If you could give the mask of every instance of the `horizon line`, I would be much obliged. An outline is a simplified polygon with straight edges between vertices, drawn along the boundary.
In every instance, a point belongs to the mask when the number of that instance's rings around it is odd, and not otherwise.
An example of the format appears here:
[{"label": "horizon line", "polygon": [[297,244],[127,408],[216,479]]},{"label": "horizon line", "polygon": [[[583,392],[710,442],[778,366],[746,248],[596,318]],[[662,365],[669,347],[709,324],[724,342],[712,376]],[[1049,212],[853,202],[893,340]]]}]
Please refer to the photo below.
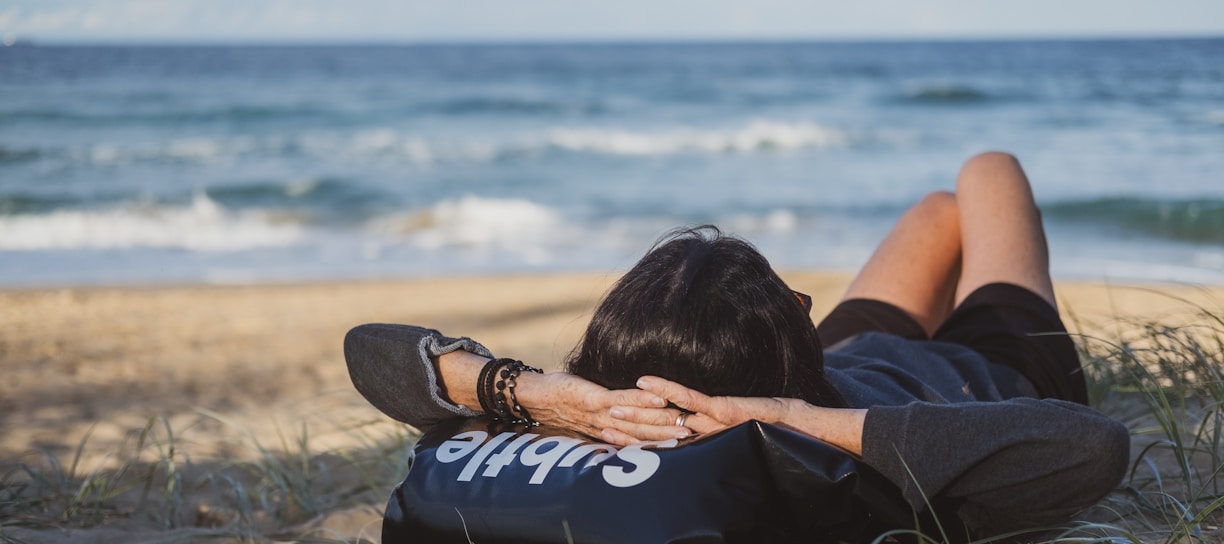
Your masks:
[{"label": "horizon line", "polygon": [[0,33],[5,47],[24,46],[313,46],[413,46],[520,45],[674,45],[844,43],[1043,42],[1142,41],[1207,41],[1224,39],[1224,32],[1216,34],[1204,33],[1170,34],[1154,33],[1048,34],[964,35],[822,36],[773,36],[601,37],[496,37],[424,38],[420,39],[387,37],[383,38],[334,37],[324,38],[284,37],[265,39],[215,36],[188,39],[168,37],[99,37],[83,39],[41,38]]}]

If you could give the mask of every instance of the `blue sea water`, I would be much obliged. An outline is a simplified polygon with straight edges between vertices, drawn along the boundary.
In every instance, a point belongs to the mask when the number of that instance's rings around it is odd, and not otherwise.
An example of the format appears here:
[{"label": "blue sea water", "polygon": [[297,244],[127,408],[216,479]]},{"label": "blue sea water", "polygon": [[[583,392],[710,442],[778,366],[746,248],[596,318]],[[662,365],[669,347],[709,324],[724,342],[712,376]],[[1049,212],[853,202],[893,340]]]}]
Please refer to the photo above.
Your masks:
[{"label": "blue sea water", "polygon": [[618,271],[630,266],[661,233],[676,225],[714,223],[754,241],[778,268],[855,269],[906,206],[930,190],[951,189],[959,164],[975,152],[1000,148],[1019,155],[1030,175],[1049,230],[1054,274],[1066,278],[1224,283],[1224,39],[1198,40],[832,43],[599,44],[232,47],[17,46],[0,49],[0,286],[166,282],[247,282],[582,270]]}]

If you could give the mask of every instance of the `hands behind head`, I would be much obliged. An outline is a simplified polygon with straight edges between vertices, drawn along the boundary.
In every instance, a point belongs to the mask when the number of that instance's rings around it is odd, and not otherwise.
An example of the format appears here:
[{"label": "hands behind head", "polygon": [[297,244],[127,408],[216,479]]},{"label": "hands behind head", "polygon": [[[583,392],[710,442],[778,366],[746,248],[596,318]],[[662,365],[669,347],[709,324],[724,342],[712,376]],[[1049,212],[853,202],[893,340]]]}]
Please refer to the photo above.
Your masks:
[{"label": "hands behind head", "polygon": [[[621,446],[642,442],[685,438],[695,433],[709,433],[752,420],[774,423],[782,421],[791,407],[788,399],[752,397],[712,397],[663,378],[644,376],[637,383],[639,389],[610,390],[579,377],[562,372],[522,377],[538,381],[538,385],[520,384],[520,399],[540,423],[569,429]],[[676,425],[681,411],[668,407],[668,402],[693,413],[685,418],[683,426]]]},{"label": "hands behind head", "polygon": [[[627,408],[653,413],[671,413],[671,423],[676,422],[676,409],[666,409],[667,400],[651,392],[640,389],[612,390],[565,372],[520,377],[519,398],[536,420],[543,424],[565,428],[618,445],[626,445],[642,441],[652,441],[685,438],[693,433],[690,429],[669,424],[661,425],[614,418],[612,411],[614,407]],[[620,439],[610,440],[613,436]]]},{"label": "hands behind head", "polygon": [[626,445],[645,440],[655,440],[656,430],[690,429],[696,433],[707,433],[716,431],[751,420],[775,423],[784,420],[791,405],[789,399],[756,397],[709,396],[675,382],[652,376],[644,376],[637,381],[639,390],[658,396],[687,411],[693,413],[684,419],[684,427],[676,427],[680,413],[674,408],[645,407],[626,405],[613,406],[608,413],[618,424],[603,430],[600,436],[605,441],[620,445]]},{"label": "hands behind head", "polygon": [[[519,398],[540,423],[566,428],[620,446],[646,441],[659,441],[687,437],[695,433],[710,433],[751,420],[783,425],[858,455],[862,454],[862,437],[867,409],[817,407],[796,399],[752,397],[710,396],[660,377],[644,376],[637,381],[638,389],[611,390],[568,373],[556,372],[547,374],[523,374],[521,378]],[[691,413],[683,420],[684,426],[677,425],[680,411],[668,406],[669,402]]]}]

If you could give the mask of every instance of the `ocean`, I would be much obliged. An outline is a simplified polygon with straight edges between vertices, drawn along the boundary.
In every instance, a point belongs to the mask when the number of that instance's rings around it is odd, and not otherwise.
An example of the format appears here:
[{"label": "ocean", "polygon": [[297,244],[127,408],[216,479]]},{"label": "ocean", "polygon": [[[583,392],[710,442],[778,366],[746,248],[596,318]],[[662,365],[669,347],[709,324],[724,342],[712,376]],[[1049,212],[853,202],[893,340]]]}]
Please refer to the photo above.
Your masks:
[{"label": "ocean", "polygon": [[905,208],[930,190],[950,190],[960,164],[974,153],[997,148],[1017,154],[1029,173],[1049,231],[1053,272],[1058,278],[1118,281],[1224,283],[1224,38],[1202,40],[328,46],[20,46],[0,48],[0,287],[169,283],[245,283],[577,271],[623,272],[662,234],[675,226],[712,223],[754,241],[776,267],[854,271]]}]

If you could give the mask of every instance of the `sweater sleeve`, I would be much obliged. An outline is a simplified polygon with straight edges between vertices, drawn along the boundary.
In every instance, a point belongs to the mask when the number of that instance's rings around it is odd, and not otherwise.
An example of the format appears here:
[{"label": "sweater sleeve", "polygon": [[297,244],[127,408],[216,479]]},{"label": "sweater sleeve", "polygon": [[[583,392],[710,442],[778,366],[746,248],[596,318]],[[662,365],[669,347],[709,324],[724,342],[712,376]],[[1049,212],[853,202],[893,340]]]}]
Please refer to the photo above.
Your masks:
[{"label": "sweater sleeve", "polygon": [[1129,460],[1129,433],[1123,424],[1080,404],[1050,399],[1017,398],[1002,402],[943,404],[917,402],[902,406],[869,408],[864,426],[863,460],[899,486],[912,506],[922,509],[927,497],[938,496],[963,500],[958,515],[973,529],[994,533],[1049,526],[1066,521],[1113,490],[1124,476]]},{"label": "sweater sleeve", "polygon": [[439,382],[437,371],[431,358],[458,350],[463,350],[487,357],[493,357],[488,349],[469,338],[448,339],[436,330],[406,325],[384,324],[367,324],[352,328],[344,338],[344,352],[351,379],[356,389],[373,405],[388,416],[422,430],[443,420],[459,416],[468,417],[479,415],[475,410],[452,403],[446,396]]}]

